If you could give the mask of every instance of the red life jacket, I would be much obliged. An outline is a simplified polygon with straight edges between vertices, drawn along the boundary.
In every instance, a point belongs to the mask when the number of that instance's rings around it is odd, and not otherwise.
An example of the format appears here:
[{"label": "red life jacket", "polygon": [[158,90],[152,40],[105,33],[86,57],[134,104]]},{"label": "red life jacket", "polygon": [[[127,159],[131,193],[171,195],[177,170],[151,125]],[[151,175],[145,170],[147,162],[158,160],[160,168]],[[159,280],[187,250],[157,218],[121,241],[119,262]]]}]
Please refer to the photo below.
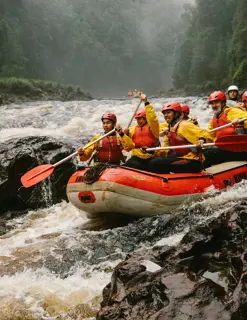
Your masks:
[{"label": "red life jacket", "polygon": [[[172,128],[171,129],[169,125],[169,129],[170,131],[168,133],[169,142],[170,146],[175,146],[186,145],[190,144],[190,142],[184,138],[177,135],[177,131],[180,123],[182,122],[180,121]],[[188,148],[181,148],[183,149],[170,150],[168,153],[168,157],[181,157],[192,151],[192,149]]]},{"label": "red life jacket", "polygon": [[136,148],[147,147],[154,147],[159,145],[159,139],[156,138],[151,131],[149,126],[150,125],[146,124],[143,126],[136,126],[133,134],[132,139],[134,143]]},{"label": "red life jacket", "polygon": [[[226,109],[226,110],[222,112],[218,118],[214,115],[212,123],[214,129],[215,128],[216,128],[232,122],[227,119],[227,115],[230,110],[231,109]],[[218,138],[221,136],[238,134],[237,133],[236,128],[235,126],[229,126],[231,127],[224,128],[220,130],[216,131],[215,130],[216,138]]]},{"label": "red life jacket", "polygon": [[112,136],[108,136],[104,138],[98,143],[97,148],[97,155],[96,157],[98,162],[106,163],[104,162],[106,162],[114,164],[120,164],[120,161],[123,159],[122,148],[118,140],[116,135]]}]

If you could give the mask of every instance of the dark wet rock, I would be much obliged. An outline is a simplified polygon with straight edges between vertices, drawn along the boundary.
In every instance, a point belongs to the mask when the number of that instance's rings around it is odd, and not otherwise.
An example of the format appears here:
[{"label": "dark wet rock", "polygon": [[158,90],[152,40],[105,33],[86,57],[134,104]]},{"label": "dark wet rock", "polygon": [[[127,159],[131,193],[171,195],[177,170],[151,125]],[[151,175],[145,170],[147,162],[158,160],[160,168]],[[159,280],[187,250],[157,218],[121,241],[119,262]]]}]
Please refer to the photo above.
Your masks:
[{"label": "dark wet rock", "polygon": [[43,208],[59,202],[64,199],[67,199],[66,194],[66,185],[69,178],[76,169],[75,165],[69,160],[57,167],[49,178],[34,186],[26,189],[21,184],[20,179],[23,174],[35,167],[42,164],[55,163],[64,158],[75,151],[72,147],[54,139],[47,137],[28,137],[23,139],[10,140],[0,144],[0,215],[4,215],[7,218],[12,218],[24,212],[29,209],[34,209]]},{"label": "dark wet rock", "polygon": [[6,233],[6,232],[10,230],[10,226],[9,228],[6,224],[6,220],[5,219],[1,219],[0,217],[0,236],[1,236]]},{"label": "dark wet rock", "polygon": [[[103,299],[100,310],[97,316],[97,320],[128,320],[132,319],[139,320],[155,320],[172,319],[187,320],[215,319],[228,320],[247,319],[247,210],[247,203],[243,202],[227,210],[218,217],[212,217],[201,223],[191,227],[178,246],[174,247],[161,247],[157,246],[152,249],[142,250],[127,256],[126,260],[120,263],[114,270],[111,281],[105,288],[103,292]],[[145,264],[147,260],[157,264],[157,270],[148,269]]]}]

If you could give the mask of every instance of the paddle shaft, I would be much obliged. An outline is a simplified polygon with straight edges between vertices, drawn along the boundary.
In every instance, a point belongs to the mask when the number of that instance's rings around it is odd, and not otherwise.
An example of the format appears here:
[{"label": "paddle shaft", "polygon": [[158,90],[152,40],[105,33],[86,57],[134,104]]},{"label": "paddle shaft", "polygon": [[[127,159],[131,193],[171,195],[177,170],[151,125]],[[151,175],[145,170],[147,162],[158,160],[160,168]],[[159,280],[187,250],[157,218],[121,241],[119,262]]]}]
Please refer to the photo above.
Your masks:
[{"label": "paddle shaft", "polygon": [[[233,125],[231,121],[230,123],[227,124],[213,129],[209,130],[209,132],[214,132],[224,128],[229,127]],[[239,122],[240,123],[247,120],[247,118],[242,118],[244,119],[240,119]]]},{"label": "paddle shaft", "polygon": [[[239,152],[246,151],[247,149],[247,135],[243,134],[241,135],[228,135],[218,138],[215,142],[211,143],[204,143],[201,148],[215,146],[224,150],[234,152]],[[146,151],[164,150],[168,150],[173,149],[171,150],[180,149],[185,149],[190,148],[197,147],[197,144],[190,144],[188,145],[172,146],[168,146],[153,148],[147,148]]]},{"label": "paddle shaft", "polygon": [[[165,150],[182,149],[196,147],[198,146],[195,144],[190,144],[188,145],[172,146],[162,147],[148,148],[144,149],[148,152],[148,151]],[[215,143],[205,143],[204,142],[203,147],[214,146],[215,146]]]},{"label": "paddle shaft", "polygon": [[[224,125],[210,130],[207,132],[211,132],[209,133],[217,131],[224,128],[229,127],[233,125],[231,121],[230,123]],[[239,122],[240,123],[247,120],[247,118],[242,118],[244,119],[240,119]],[[160,131],[160,134],[164,133],[162,132],[164,131]]]},{"label": "paddle shaft", "polygon": [[[47,168],[35,174],[27,179],[27,181],[28,181],[47,171],[58,166],[68,160],[72,158],[78,154],[78,151],[75,152],[61,160]],[[92,142],[83,147],[83,150],[87,149],[87,148],[101,140],[114,132],[115,132],[115,128],[113,129],[104,135],[100,137]]]},{"label": "paddle shaft", "polygon": [[[95,140],[88,144],[82,148],[84,150],[101,140],[111,134],[116,131],[115,128],[113,129],[107,133]],[[78,153],[78,151],[77,151],[72,154],[61,160],[54,164],[53,167],[56,167],[73,157],[77,155]]]},{"label": "paddle shaft", "polygon": [[135,116],[135,115],[139,108],[142,102],[143,101],[140,101],[135,110],[129,123],[127,127],[127,129],[130,127],[133,120]]}]

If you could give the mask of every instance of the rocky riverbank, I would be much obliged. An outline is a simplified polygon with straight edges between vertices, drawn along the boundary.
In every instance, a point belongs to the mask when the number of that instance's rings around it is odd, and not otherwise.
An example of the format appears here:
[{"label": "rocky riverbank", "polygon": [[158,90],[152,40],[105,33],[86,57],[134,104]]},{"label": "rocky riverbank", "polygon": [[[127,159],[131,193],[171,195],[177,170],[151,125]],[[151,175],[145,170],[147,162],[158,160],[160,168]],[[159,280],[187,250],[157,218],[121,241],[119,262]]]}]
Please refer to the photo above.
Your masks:
[{"label": "rocky riverbank", "polygon": [[[247,251],[246,242],[247,236],[246,232],[247,222],[247,201],[245,200],[219,215],[192,227],[178,246],[171,247],[167,246],[157,246],[151,249],[139,251],[130,255],[116,267],[112,275],[112,279],[103,292],[103,301],[97,317],[98,320],[111,320],[115,319],[130,320],[147,320],[180,319],[187,320],[220,319],[229,320],[246,319],[247,309]],[[147,269],[147,261],[157,266],[151,271]],[[169,222],[166,227],[169,228]]]},{"label": "rocky riverbank", "polygon": [[32,79],[8,78],[0,78],[0,105],[4,105],[12,103],[23,103],[29,101],[42,101],[57,100],[61,101],[82,100],[92,100],[92,97],[90,93],[86,92],[77,86],[70,85],[66,85],[49,81],[36,80]]}]

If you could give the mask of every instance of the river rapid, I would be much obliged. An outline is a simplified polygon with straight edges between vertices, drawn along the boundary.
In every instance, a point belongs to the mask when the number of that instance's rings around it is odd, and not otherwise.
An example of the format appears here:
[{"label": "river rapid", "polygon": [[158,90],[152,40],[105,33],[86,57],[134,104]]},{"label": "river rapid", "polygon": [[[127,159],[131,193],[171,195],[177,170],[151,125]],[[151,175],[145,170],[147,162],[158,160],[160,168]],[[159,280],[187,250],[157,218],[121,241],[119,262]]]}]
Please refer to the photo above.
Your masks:
[{"label": "river rapid", "polygon": [[[235,205],[247,191],[247,183],[243,181],[231,189],[221,192],[209,190],[210,197],[197,203],[186,205],[177,212],[184,219],[177,228],[165,230],[166,217],[155,217],[132,222],[126,226],[102,231],[90,231],[82,229],[88,221],[84,212],[80,211],[65,201],[42,210],[32,211],[21,217],[8,221],[11,231],[0,237],[0,320],[71,320],[94,319],[101,300],[102,289],[109,283],[113,268],[130,252],[148,247],[168,245],[173,245],[179,242],[192,223],[199,223],[211,216],[219,214],[224,209]],[[29,136],[51,136],[67,143],[76,148],[81,145],[81,140],[86,138],[90,139],[102,130],[100,118],[103,112],[110,111],[117,115],[118,121],[123,127],[127,125],[138,103],[136,99],[102,100],[64,102],[53,101],[28,103],[21,105],[10,105],[1,107],[0,129],[0,143],[5,142],[11,139]],[[191,110],[191,115],[198,117],[198,122],[205,129],[212,115],[207,105],[206,98],[188,97],[171,100],[189,103]],[[160,121],[164,122],[160,107],[170,99],[150,99],[156,111]],[[60,259],[62,253],[68,253],[67,259],[61,261],[61,265],[53,264],[53,258]],[[157,265],[148,261],[143,261],[149,270],[157,270]],[[43,265],[37,264],[39,260],[43,260]]]}]

